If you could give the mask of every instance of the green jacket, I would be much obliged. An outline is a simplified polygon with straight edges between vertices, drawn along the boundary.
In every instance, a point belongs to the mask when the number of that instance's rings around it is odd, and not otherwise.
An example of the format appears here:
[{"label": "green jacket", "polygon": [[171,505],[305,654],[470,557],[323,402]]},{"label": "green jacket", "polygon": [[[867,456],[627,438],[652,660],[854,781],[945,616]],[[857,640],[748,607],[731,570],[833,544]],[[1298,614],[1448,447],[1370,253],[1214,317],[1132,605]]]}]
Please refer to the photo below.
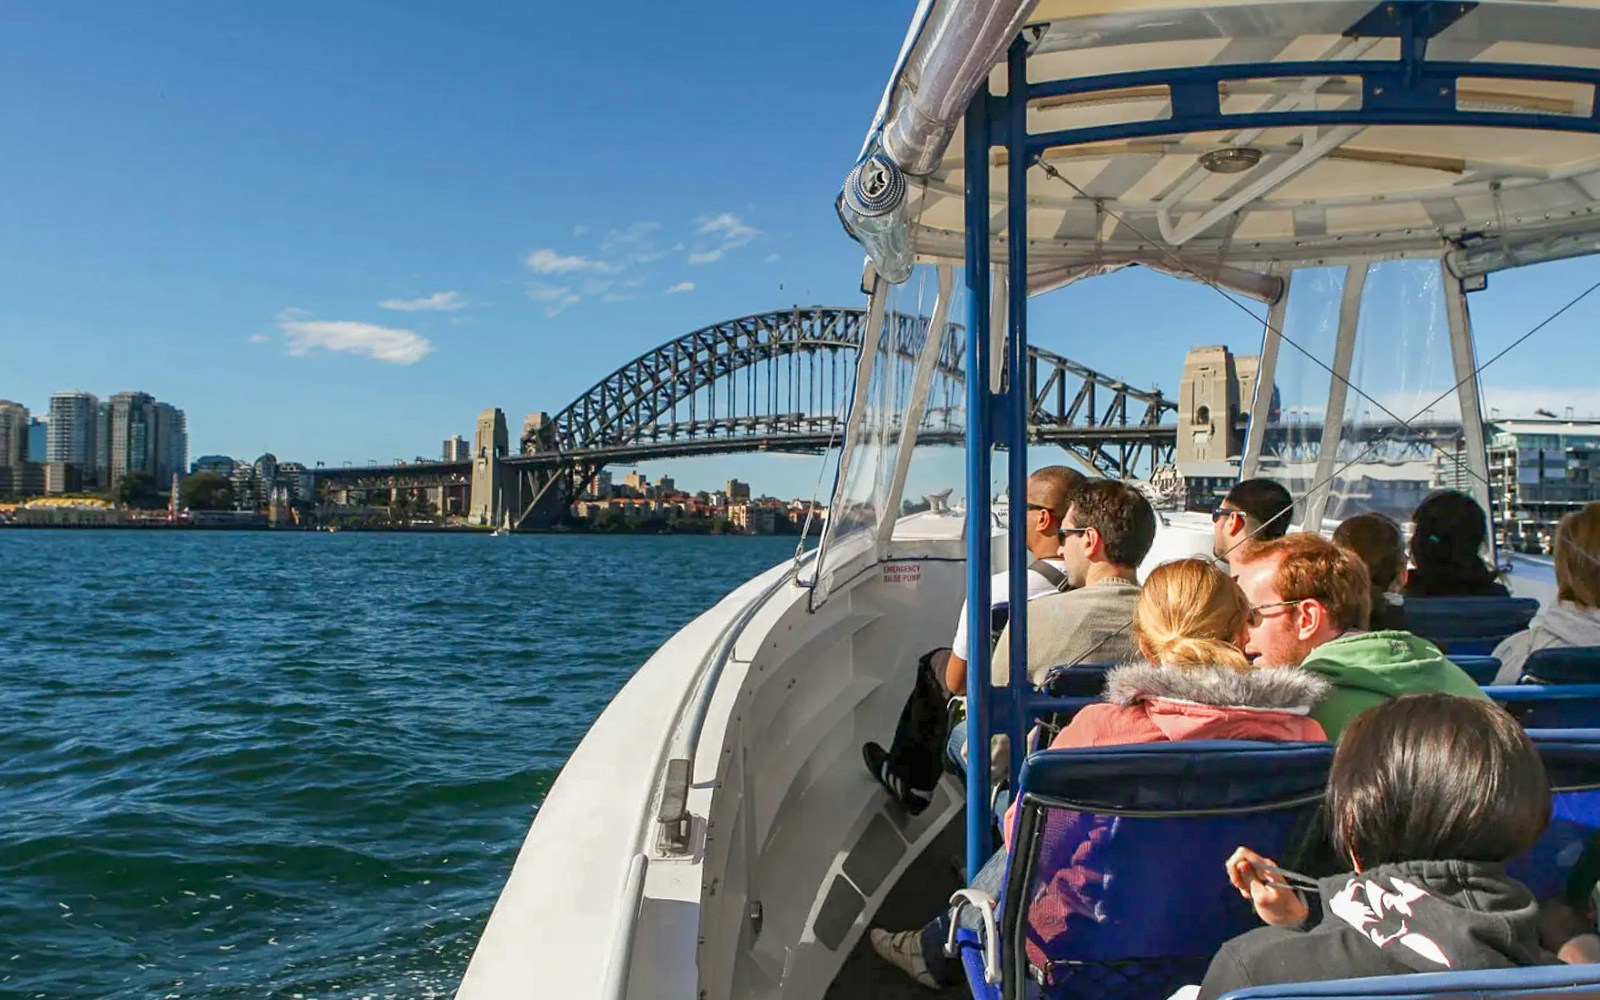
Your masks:
[{"label": "green jacket", "polygon": [[1337,741],[1345,726],[1360,712],[1384,701],[1410,693],[1437,692],[1487,699],[1478,684],[1466,673],[1447,659],[1437,646],[1404,630],[1354,633],[1317,646],[1302,664],[1303,668],[1326,677],[1334,687],[1331,694],[1311,711],[1311,717],[1321,724],[1330,741]]}]

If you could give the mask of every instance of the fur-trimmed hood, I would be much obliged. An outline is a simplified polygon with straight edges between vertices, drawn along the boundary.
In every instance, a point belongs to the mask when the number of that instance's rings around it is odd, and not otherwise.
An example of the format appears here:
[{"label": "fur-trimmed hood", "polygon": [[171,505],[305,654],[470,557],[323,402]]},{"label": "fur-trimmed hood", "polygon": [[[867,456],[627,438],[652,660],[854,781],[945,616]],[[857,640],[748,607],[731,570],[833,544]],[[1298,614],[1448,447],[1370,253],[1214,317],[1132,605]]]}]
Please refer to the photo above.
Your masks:
[{"label": "fur-trimmed hood", "polygon": [[1330,693],[1332,687],[1326,679],[1298,667],[1254,668],[1244,671],[1222,668],[1187,669],[1151,663],[1139,663],[1116,668],[1108,673],[1104,698],[1107,702],[1125,707],[1140,699],[1157,698],[1176,700],[1220,708],[1235,707],[1275,710],[1306,714]]}]

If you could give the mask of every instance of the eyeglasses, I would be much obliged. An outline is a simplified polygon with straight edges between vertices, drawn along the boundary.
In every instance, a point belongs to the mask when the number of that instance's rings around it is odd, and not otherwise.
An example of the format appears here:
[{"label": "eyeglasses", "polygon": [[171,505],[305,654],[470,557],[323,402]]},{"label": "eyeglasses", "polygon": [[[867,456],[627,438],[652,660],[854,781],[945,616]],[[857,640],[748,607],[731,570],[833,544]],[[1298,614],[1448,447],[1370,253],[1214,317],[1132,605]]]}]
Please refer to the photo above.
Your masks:
[{"label": "eyeglasses", "polygon": [[1228,515],[1239,514],[1243,516],[1244,512],[1234,508],[1223,507],[1219,506],[1210,512],[1213,524]]},{"label": "eyeglasses", "polygon": [[1058,540],[1064,541],[1066,535],[1081,535],[1093,529],[1089,527],[1063,527],[1058,530],[1057,534]]},{"label": "eyeglasses", "polygon": [[1270,609],[1300,605],[1312,599],[1300,599],[1296,600],[1276,602],[1254,605],[1249,608],[1248,623],[1250,627],[1259,627],[1267,616],[1263,615],[1262,612]]}]

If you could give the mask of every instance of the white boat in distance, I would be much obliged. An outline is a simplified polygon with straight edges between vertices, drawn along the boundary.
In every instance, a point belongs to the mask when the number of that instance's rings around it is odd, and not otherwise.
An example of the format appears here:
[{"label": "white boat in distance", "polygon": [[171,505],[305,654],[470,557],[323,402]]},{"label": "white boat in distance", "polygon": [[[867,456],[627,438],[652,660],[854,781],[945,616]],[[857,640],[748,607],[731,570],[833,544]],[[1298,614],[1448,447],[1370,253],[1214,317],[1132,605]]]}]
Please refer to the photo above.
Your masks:
[{"label": "white boat in distance", "polygon": [[[964,810],[962,788],[948,781],[925,812],[908,819],[862,769],[859,746],[891,733],[921,652],[946,643],[965,592],[979,614],[989,602],[989,571],[1021,556],[1020,533],[995,530],[986,505],[895,517],[925,455],[916,435],[933,410],[968,425],[966,497],[991,497],[990,447],[1022,440],[1025,400],[1002,391],[1026,354],[1027,299],[1136,264],[1234,296],[1264,334],[1240,475],[1281,475],[1294,490],[1302,523],[1325,526],[1366,507],[1393,429],[1429,413],[1460,417],[1466,446],[1439,464],[1488,507],[1478,372],[1467,299],[1496,270],[1600,252],[1600,4],[1592,0],[1486,0],[1477,4],[1320,0],[923,0],[871,123],[836,209],[868,253],[871,324],[861,355],[826,528],[819,547],[742,585],[662,645],[598,718],[542,804],[459,989],[464,1000],[524,998],[817,998],[853,987],[839,976],[849,954],[910,865]],[[1211,547],[1208,518],[1168,516],[1149,564]],[[889,316],[921,316],[925,333],[910,346],[881,337]],[[1516,593],[1553,600],[1548,566],[1511,577]],[[1180,434],[1211,433],[1222,415],[1179,412]],[[1014,447],[1004,465],[1011,495],[1019,495],[1027,450]],[[964,372],[961,394],[933,399],[951,357]],[[987,677],[986,652],[968,674]]]}]

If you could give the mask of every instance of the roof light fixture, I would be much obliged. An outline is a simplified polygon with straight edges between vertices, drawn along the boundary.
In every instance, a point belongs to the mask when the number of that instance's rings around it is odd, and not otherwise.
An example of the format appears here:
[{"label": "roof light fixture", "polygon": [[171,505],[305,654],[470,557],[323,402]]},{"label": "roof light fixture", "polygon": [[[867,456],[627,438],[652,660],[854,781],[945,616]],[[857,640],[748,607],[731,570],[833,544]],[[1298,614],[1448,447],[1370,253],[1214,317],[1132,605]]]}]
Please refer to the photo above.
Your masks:
[{"label": "roof light fixture", "polygon": [[1210,172],[1222,174],[1235,174],[1243,172],[1259,164],[1263,157],[1262,150],[1248,146],[1224,146],[1208,150],[1198,156],[1199,165]]}]

